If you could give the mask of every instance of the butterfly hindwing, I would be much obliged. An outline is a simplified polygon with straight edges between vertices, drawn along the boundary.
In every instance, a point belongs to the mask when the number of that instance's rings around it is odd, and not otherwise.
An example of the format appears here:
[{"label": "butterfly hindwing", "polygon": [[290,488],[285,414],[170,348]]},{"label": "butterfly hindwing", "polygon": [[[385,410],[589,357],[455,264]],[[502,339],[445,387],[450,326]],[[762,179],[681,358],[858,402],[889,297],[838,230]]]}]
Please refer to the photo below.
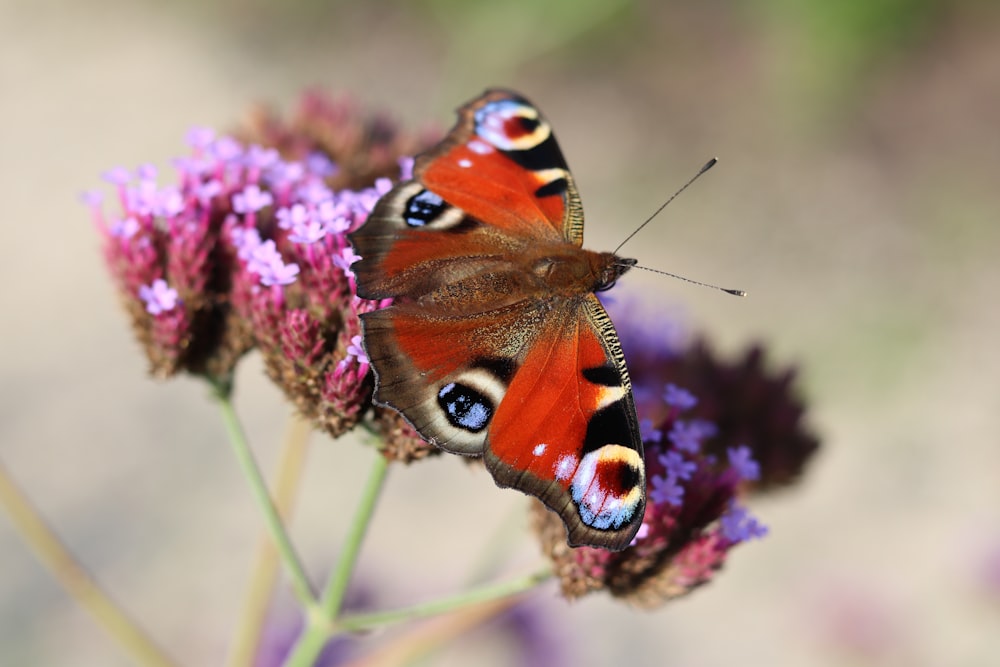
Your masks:
[{"label": "butterfly hindwing", "polygon": [[510,385],[507,395],[520,398],[502,402],[491,424],[485,462],[499,485],[515,487],[538,497],[563,518],[571,545],[587,544],[621,550],[632,540],[643,515],[645,499],[645,471],[630,383],[618,340],[608,315],[593,294],[583,304],[555,315],[526,357]]},{"label": "butterfly hindwing", "polygon": [[521,334],[523,325],[534,317],[526,303],[517,304],[475,316],[442,319],[416,305],[404,303],[363,315],[366,349],[378,379],[376,399],[400,411],[423,437],[445,450],[466,455],[482,455],[486,448],[490,424],[506,394],[510,380],[519,367],[519,356],[535,341],[525,341]]},{"label": "butterfly hindwing", "polygon": [[391,307],[363,315],[364,344],[376,376],[375,401],[396,409],[427,439],[447,451],[482,456],[497,483],[537,496],[564,519],[571,544],[621,549],[628,545],[641,523],[645,498],[645,476],[637,421],[627,373],[613,326],[593,292],[606,287],[632,264],[611,254],[581,250],[583,219],[579,196],[549,124],[531,103],[513,93],[493,89],[460,109],[459,121],[442,143],[416,159],[413,179],[397,185],[380,200],[366,223],[350,237],[361,260],[353,265],[361,298],[393,298]]}]

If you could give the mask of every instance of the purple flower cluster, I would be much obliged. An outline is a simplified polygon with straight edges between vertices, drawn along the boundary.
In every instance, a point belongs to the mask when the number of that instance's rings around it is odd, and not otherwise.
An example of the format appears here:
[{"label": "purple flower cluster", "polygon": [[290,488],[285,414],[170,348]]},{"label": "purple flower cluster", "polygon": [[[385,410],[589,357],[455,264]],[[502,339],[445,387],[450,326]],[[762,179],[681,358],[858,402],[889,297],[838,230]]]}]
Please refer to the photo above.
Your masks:
[{"label": "purple flower cluster", "polygon": [[[182,371],[206,376],[219,386],[227,386],[237,360],[253,346],[262,350],[268,372],[300,410],[334,436],[353,426],[370,403],[372,382],[361,342],[360,314],[388,304],[358,299],[351,266],[357,259],[346,236],[362,225],[380,197],[393,186],[389,177],[375,176],[368,187],[334,188],[334,180],[358,180],[343,171],[323,150],[315,149],[287,159],[275,149],[219,135],[207,128],[195,128],[186,136],[191,153],[173,161],[174,175],[162,182],[156,168],[148,164],[131,171],[117,166],[103,175],[116,189],[118,213],[106,214],[98,193],[84,195],[103,240],[106,260],[155,373],[163,378]],[[363,124],[338,115],[344,126],[328,127],[327,137],[340,128],[350,136],[348,143],[361,141],[353,134]],[[410,178],[413,159],[399,156],[393,178]],[[362,165],[371,161],[351,159]]]}]

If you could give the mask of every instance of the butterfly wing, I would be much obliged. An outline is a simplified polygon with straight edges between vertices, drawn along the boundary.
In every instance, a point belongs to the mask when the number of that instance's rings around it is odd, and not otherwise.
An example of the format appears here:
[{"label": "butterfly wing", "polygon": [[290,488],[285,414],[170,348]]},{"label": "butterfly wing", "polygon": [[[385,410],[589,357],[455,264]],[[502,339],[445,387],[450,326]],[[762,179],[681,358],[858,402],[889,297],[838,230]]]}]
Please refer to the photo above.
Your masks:
[{"label": "butterfly wing", "polygon": [[584,257],[580,199],[550,127],[533,105],[511,92],[490,91],[461,109],[459,122],[440,145],[416,160],[413,180],[401,183],[383,197],[364,226],[350,236],[361,259],[353,265],[360,297],[395,299],[391,307],[363,315],[365,346],[377,378],[375,400],[399,410],[424,437],[448,451],[483,456],[497,483],[535,495],[560,514],[567,526],[570,542],[621,549],[631,541],[642,519],[645,479],[635,410],[616,334],[604,310],[588,287],[573,295],[551,292],[540,273],[548,253]]},{"label": "butterfly wing", "polygon": [[613,325],[597,298],[591,294],[580,304],[573,303],[550,319],[512,378],[489,429],[485,462],[499,486],[511,486],[536,496],[563,518],[571,546],[590,545],[616,550],[626,548],[640,527],[645,505],[645,469],[635,407],[622,352]]},{"label": "butterfly wing", "polygon": [[627,370],[612,323],[595,296],[589,294],[582,302],[536,303],[525,301],[470,317],[444,318],[412,304],[397,305],[364,315],[365,345],[378,378],[377,400],[400,411],[425,438],[450,452],[482,456],[498,485],[515,488],[535,496],[560,515],[566,525],[570,544],[599,546],[619,550],[629,545],[643,518],[646,484],[641,442]]},{"label": "butterfly wing", "polygon": [[[359,297],[374,299],[419,295],[440,284],[437,274],[444,265],[519,252],[531,241],[562,241],[582,245],[583,217],[579,195],[550,125],[530,102],[509,91],[492,90],[459,109],[459,121],[442,143],[416,159],[413,180],[401,183],[382,198],[364,226],[350,237],[361,259],[351,267],[357,276]],[[446,238],[428,231],[449,232]]]},{"label": "butterfly wing", "polygon": [[460,209],[474,213],[479,218],[510,231],[534,237],[558,235],[564,240],[578,246],[582,245],[583,215],[580,197],[551,127],[534,105],[515,93],[503,90],[491,90],[459,110],[459,122],[443,143],[416,163],[415,172],[426,187]]}]

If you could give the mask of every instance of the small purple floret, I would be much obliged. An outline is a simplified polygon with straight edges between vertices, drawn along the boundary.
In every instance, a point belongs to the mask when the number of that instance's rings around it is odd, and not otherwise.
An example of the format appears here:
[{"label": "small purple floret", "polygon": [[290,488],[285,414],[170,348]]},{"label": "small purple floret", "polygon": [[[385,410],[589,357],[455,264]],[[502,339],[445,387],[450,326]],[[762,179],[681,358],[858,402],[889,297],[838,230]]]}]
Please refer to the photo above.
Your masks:
[{"label": "small purple floret", "polygon": [[285,230],[290,230],[297,226],[303,225],[309,223],[309,213],[305,206],[301,204],[296,204],[289,208],[281,208],[276,213],[278,227]]},{"label": "small purple floret", "polygon": [[215,137],[215,131],[207,127],[192,127],[186,135],[186,143],[194,149],[204,149],[211,145]]},{"label": "small purple floret", "polygon": [[640,434],[641,440],[645,443],[659,443],[662,439],[662,432],[654,426],[652,420],[648,418],[644,418],[640,420]]},{"label": "small purple floret", "polygon": [[155,181],[157,177],[158,173],[156,166],[150,163],[144,163],[138,167],[137,174],[140,180],[147,181]]},{"label": "small purple floret", "polygon": [[279,159],[279,155],[276,149],[268,148],[264,148],[255,144],[249,147],[245,156],[246,165],[252,168],[265,169],[277,163]]},{"label": "small purple floret", "polygon": [[231,239],[234,246],[237,250],[238,257],[243,260],[249,262],[253,254],[262,243],[258,230],[254,228],[234,227],[231,232]]},{"label": "small purple floret", "polygon": [[327,235],[326,229],[320,222],[313,220],[308,220],[300,224],[296,224],[292,229],[288,237],[291,242],[306,244],[311,244],[321,240]]},{"label": "small purple floret", "polygon": [[255,183],[245,186],[244,190],[233,195],[232,202],[234,211],[243,214],[254,213],[273,203],[273,197],[269,192],[263,191]]},{"label": "small purple floret", "polygon": [[267,170],[266,180],[275,187],[279,187],[297,183],[304,177],[305,171],[303,165],[299,162],[286,162],[278,160],[271,168]]},{"label": "small purple floret", "polygon": [[413,173],[414,159],[411,157],[402,157],[398,159],[398,163],[400,171],[400,180],[408,180],[413,178]]},{"label": "small purple floret", "polygon": [[690,479],[698,467],[695,462],[686,460],[680,452],[671,450],[667,452],[659,457],[659,461],[663,464],[669,474],[679,479],[684,480]]},{"label": "small purple floret", "polygon": [[351,343],[347,346],[346,352],[348,357],[353,357],[357,359],[359,364],[370,364],[369,359],[362,345],[362,335],[356,335],[351,338]]},{"label": "small purple floret", "polygon": [[199,202],[203,206],[208,206],[213,198],[222,193],[223,188],[221,183],[217,180],[211,180],[201,185],[197,186],[196,196]]},{"label": "small purple floret", "polygon": [[157,203],[153,210],[159,215],[166,217],[175,217],[185,210],[186,203],[179,190],[174,187],[167,187],[158,193]]},{"label": "small purple floret", "polygon": [[708,423],[698,420],[683,420],[677,419],[668,434],[668,439],[677,449],[691,453],[697,453],[700,449],[701,443],[710,433],[705,426]]},{"label": "small purple floret", "polygon": [[735,448],[729,448],[727,451],[729,464],[743,480],[752,481],[756,480],[760,478],[760,465],[753,459],[751,449],[745,445]]},{"label": "small purple floret", "polygon": [[101,205],[104,197],[102,192],[94,190],[82,192],[79,197],[82,202],[89,207],[94,208]]},{"label": "small purple floret", "polygon": [[720,528],[724,537],[732,542],[741,542],[764,537],[768,534],[768,528],[749,513],[747,509],[739,505],[734,501],[720,519]]},{"label": "small purple floret", "polygon": [[348,246],[343,249],[340,253],[332,258],[333,264],[349,275],[353,275],[353,271],[351,269],[351,265],[362,258],[355,253],[352,247]]},{"label": "small purple floret", "polygon": [[298,189],[298,195],[306,202],[311,204],[318,205],[333,198],[334,194],[322,181],[315,180],[311,180]]},{"label": "small purple floret", "polygon": [[243,148],[241,144],[233,138],[228,136],[222,136],[217,139],[211,144],[210,149],[213,156],[222,162],[229,162],[234,160],[242,154]]},{"label": "small purple floret", "polygon": [[261,284],[266,286],[285,285],[294,283],[300,269],[296,263],[285,264],[277,249],[274,241],[269,239],[265,241],[255,248],[249,258],[247,266],[248,270],[259,275]]},{"label": "small purple floret", "polygon": [[137,220],[133,217],[129,217],[117,221],[111,224],[108,230],[111,236],[118,238],[129,239],[133,237],[139,230],[140,226]]},{"label": "small purple floret", "polygon": [[321,178],[326,178],[335,175],[338,169],[335,163],[326,155],[320,152],[312,152],[306,159],[306,166],[309,172]]},{"label": "small purple floret", "polygon": [[167,285],[166,281],[162,279],[155,279],[151,285],[142,285],[139,289],[139,297],[146,305],[146,309],[148,313],[155,316],[173,310],[177,305],[179,300],[177,291]]},{"label": "small purple floret", "polygon": [[125,167],[118,166],[102,173],[102,178],[111,183],[117,185],[126,185],[131,179],[131,174]]},{"label": "small purple floret", "polygon": [[678,506],[682,504],[684,493],[684,488],[678,484],[676,476],[668,473],[667,477],[657,476],[652,479],[653,488],[649,494],[654,503]]},{"label": "small purple floret", "polygon": [[663,396],[665,402],[669,405],[677,408],[681,410],[687,410],[693,408],[697,403],[697,398],[688,391],[673,384],[667,384]]}]

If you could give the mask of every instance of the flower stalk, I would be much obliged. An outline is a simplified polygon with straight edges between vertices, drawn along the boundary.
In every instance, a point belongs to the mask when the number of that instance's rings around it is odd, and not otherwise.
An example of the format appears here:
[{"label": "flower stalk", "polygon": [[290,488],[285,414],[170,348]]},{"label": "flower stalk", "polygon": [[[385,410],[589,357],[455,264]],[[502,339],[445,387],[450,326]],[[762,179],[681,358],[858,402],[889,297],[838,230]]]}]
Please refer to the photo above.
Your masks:
[{"label": "flower stalk", "polygon": [[226,431],[241,470],[250,485],[254,498],[264,518],[266,526],[289,576],[294,593],[305,609],[315,607],[318,602],[302,563],[285,528],[280,512],[272,499],[266,483],[246,438],[232,402],[230,391],[218,390],[216,395]]},{"label": "flower stalk", "polygon": [[66,547],[37,511],[0,463],[0,501],[22,538],[71,598],[91,615],[138,664],[147,667],[177,667],[175,663],[94,579]]},{"label": "flower stalk", "polygon": [[[279,554],[269,533],[265,532],[258,545],[254,561],[254,565],[234,642],[226,662],[227,667],[248,667],[253,664],[277,581],[280,562]],[[284,521],[289,519],[305,465],[308,441],[311,430],[310,424],[297,415],[293,415],[281,451],[273,492],[275,504]]]}]

